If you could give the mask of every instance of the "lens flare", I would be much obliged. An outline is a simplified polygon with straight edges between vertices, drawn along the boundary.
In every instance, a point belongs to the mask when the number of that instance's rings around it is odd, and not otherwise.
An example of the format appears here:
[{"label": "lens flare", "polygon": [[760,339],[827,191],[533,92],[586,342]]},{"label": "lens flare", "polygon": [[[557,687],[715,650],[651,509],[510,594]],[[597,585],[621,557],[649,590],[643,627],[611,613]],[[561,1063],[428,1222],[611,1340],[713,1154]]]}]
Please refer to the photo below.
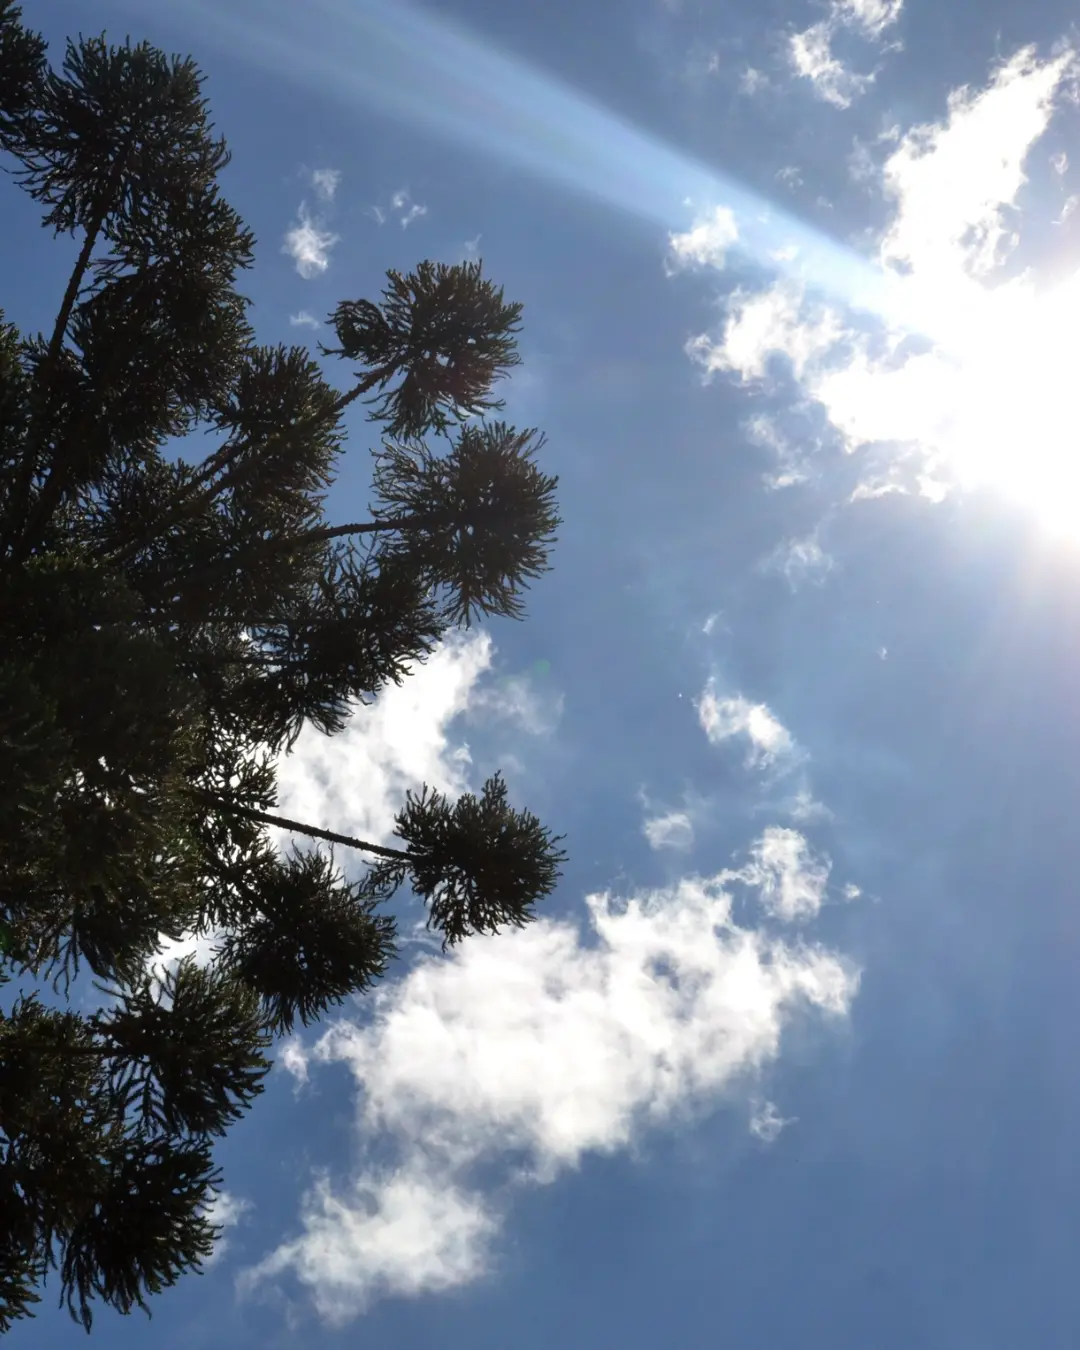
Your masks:
[{"label": "lens flare", "polygon": [[307,0],[303,6],[278,0],[236,0],[226,7],[208,0],[187,0],[174,8],[196,17],[202,37],[284,79],[303,84],[346,105],[367,106],[531,176],[594,199],[675,232],[721,205],[731,211],[738,229],[733,248],[755,262],[797,278],[810,290],[857,311],[895,316],[899,299],[896,281],[853,251],[785,212],[718,171],[693,160],[521,60],[502,53],[461,28],[401,0]]}]

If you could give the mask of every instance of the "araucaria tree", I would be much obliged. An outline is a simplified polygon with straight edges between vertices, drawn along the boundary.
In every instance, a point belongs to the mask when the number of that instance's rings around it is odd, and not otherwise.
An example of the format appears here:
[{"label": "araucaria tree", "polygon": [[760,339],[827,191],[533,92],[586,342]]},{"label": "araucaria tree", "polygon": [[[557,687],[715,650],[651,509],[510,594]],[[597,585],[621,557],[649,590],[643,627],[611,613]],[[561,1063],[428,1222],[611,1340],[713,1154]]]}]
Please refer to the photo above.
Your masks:
[{"label": "araucaria tree", "polygon": [[[253,238],[218,191],[227,149],[213,134],[196,67],[146,46],[80,39],[56,69],[11,0],[0,0],[0,151],[15,182],[41,207],[44,225],[78,247],[50,332],[30,337],[0,323],[0,983],[11,984],[0,1012],[0,1332],[30,1311],[51,1271],[72,1314],[88,1328],[96,1299],[126,1313],[208,1256],[216,1233],[207,1212],[219,1182],[211,1145],[260,1093],[274,1038],[373,985],[394,957],[395,928],[384,901],[408,884],[446,944],[527,922],[560,875],[560,839],[510,803],[501,777],[454,802],[426,789],[408,798],[397,819],[398,847],[376,846],[276,814],[275,765],[305,726],[332,736],[356,707],[407,676],[451,628],[484,616],[519,616],[524,586],[544,570],[556,526],[555,481],[536,465],[542,438],[494,419],[493,383],[516,365],[520,310],[474,266],[421,265],[410,275],[391,272],[381,301],[343,301],[329,318],[335,344],[322,348],[354,371],[345,393],[332,388],[307,349],[257,344],[236,279],[252,260]],[[371,518],[330,528],[321,506],[344,448],[343,413],[359,401],[376,427]],[[150,977],[166,938],[213,934],[215,959]],[[72,978],[91,976],[103,995],[92,1013],[68,1004]],[[274,824],[315,842],[281,853],[267,834]],[[346,880],[326,841],[367,863]],[[176,440],[199,434],[208,454],[176,457]]]}]

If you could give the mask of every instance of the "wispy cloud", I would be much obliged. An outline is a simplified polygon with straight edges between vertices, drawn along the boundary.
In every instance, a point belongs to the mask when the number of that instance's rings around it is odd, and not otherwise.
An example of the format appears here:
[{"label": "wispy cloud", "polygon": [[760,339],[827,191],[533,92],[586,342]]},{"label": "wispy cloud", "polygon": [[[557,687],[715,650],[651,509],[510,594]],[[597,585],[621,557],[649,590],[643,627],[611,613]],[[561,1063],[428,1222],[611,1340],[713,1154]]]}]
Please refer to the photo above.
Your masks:
[{"label": "wispy cloud", "polygon": [[391,202],[391,209],[397,213],[399,222],[402,228],[406,228],[416,220],[426,215],[428,211],[428,206],[411,201],[408,191],[402,190],[393,195]]},{"label": "wispy cloud", "polygon": [[785,1128],[796,1123],[798,1118],[786,1118],[781,1116],[775,1103],[765,1100],[757,1108],[751,1118],[749,1128],[751,1133],[765,1144],[773,1144]]},{"label": "wispy cloud", "polygon": [[687,232],[669,234],[669,268],[674,269],[691,265],[722,267],[728,251],[738,241],[739,235],[734,215],[730,208],[718,206],[696,222]]},{"label": "wispy cloud", "polygon": [[746,758],[749,766],[766,767],[785,757],[792,756],[797,748],[789,732],[764,703],[753,703],[741,695],[718,696],[715,680],[711,678],[696,705],[701,726],[712,744],[721,745],[736,738],[747,742]]},{"label": "wispy cloud", "polygon": [[428,207],[412,200],[409,190],[403,188],[392,193],[387,206],[376,204],[369,208],[369,212],[380,226],[394,219],[404,229],[428,214]]},{"label": "wispy cloud", "polygon": [[[394,1149],[394,1163],[363,1165],[345,1185],[319,1176],[303,1204],[299,1231],[244,1276],[243,1290],[289,1274],[306,1287],[323,1319],[342,1325],[383,1295],[439,1290],[466,1283],[492,1270],[508,1201],[521,1185],[551,1184],[589,1153],[627,1149],[639,1134],[713,1108],[781,1051],[784,1028],[807,1011],[842,1017],[857,989],[857,974],[842,958],[817,946],[786,942],[735,922],[732,896],[721,878],[685,878],[670,888],[618,898],[605,893],[586,897],[586,921],[541,919],[522,931],[468,941],[445,959],[423,957],[404,979],[382,986],[364,1022],[339,1021],[308,1050],[303,1065],[345,1064],[358,1085],[358,1139]],[[768,1109],[757,1112],[764,1138],[780,1128]]]},{"label": "wispy cloud", "polygon": [[297,313],[290,316],[289,323],[295,327],[305,327],[316,329],[321,326],[321,322],[306,310],[302,310]]},{"label": "wispy cloud", "polygon": [[340,236],[327,229],[321,220],[313,216],[305,203],[300,204],[297,223],[286,233],[282,250],[293,259],[298,273],[305,279],[312,279],[324,273],[329,266],[331,249],[340,241]]},{"label": "wispy cloud", "polygon": [[780,826],[770,826],[751,847],[748,861],[742,869],[724,874],[726,880],[737,880],[757,889],[760,903],[768,914],[786,922],[803,922],[817,917],[826,893],[831,869],[830,861],[814,854],[805,836],[795,830]]},{"label": "wispy cloud", "polygon": [[[312,279],[324,273],[329,267],[331,251],[341,238],[330,229],[324,212],[312,212],[306,201],[301,201],[297,221],[286,233],[282,251],[292,258],[300,275],[306,279]],[[318,201],[328,210],[332,205],[342,178],[341,171],[331,168],[320,168],[308,172],[307,179]]]},{"label": "wispy cloud", "polygon": [[794,591],[808,582],[821,582],[834,569],[835,561],[822,546],[816,530],[803,537],[785,540],[768,560],[767,565],[782,575]]},{"label": "wispy cloud", "polygon": [[311,183],[318,197],[325,202],[331,202],[335,197],[342,178],[341,171],[330,168],[314,169],[311,174]]},{"label": "wispy cloud", "polygon": [[901,15],[903,0],[833,0],[826,17],[805,29],[791,34],[788,47],[789,62],[796,75],[810,83],[817,97],[841,109],[847,108],[874,83],[875,73],[857,74],[835,55],[833,43],[841,31],[853,32],[871,42],[878,42],[887,30],[897,23]]},{"label": "wispy cloud", "polygon": [[643,823],[642,830],[651,848],[658,850],[664,849],[685,850],[691,847],[694,841],[694,827],[689,813],[684,810],[673,810],[646,817]]}]

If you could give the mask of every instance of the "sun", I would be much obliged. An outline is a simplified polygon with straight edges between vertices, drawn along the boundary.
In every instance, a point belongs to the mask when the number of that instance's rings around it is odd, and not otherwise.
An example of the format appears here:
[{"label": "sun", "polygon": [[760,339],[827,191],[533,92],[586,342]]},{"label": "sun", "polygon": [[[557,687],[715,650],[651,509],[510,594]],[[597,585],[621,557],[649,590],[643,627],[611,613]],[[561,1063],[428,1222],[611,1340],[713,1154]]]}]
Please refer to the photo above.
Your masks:
[{"label": "sun", "polygon": [[951,313],[941,315],[945,339],[935,355],[944,375],[932,444],[941,470],[962,489],[989,489],[1031,514],[1044,531],[1080,543],[1080,419],[1077,406],[1078,362],[1080,351],[1080,271],[1050,289],[1036,287],[1030,278],[1023,277],[991,289],[975,283],[953,296]]}]

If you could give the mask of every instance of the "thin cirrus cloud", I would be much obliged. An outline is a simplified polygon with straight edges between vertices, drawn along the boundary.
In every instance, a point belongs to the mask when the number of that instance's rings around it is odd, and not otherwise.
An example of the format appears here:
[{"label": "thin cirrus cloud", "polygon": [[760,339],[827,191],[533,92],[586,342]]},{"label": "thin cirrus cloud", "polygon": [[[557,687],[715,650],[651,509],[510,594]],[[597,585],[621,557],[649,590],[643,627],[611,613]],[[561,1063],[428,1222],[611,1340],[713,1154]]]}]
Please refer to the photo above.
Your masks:
[{"label": "thin cirrus cloud", "polygon": [[[403,979],[384,984],[374,997],[370,1020],[338,1022],[308,1048],[292,1045],[289,1067],[302,1080],[319,1065],[345,1064],[357,1084],[357,1139],[391,1146],[393,1165],[361,1165],[345,1185],[317,1175],[301,1207],[299,1231],[240,1276],[240,1289],[250,1294],[267,1282],[290,1277],[305,1287],[320,1317],[341,1326],[382,1297],[448,1290],[496,1271],[498,1241],[514,1191],[555,1181],[589,1155],[627,1149],[639,1134],[716,1107],[780,1053],[785,1029],[797,1017],[845,1017],[858,987],[858,971],[834,952],[735,922],[729,880],[757,886],[766,912],[787,906],[793,919],[809,916],[801,897],[817,888],[820,863],[789,849],[776,859],[766,836],[739,873],[684,878],[666,889],[620,897],[600,893],[586,897],[586,923],[542,918],[518,932],[469,941],[445,959],[424,956]],[[784,1124],[774,1108],[756,1114],[750,1127],[759,1138],[774,1138]],[[800,883],[791,870],[809,862],[812,872]]]},{"label": "thin cirrus cloud", "polygon": [[797,387],[794,403],[818,407],[843,451],[862,454],[865,466],[855,499],[902,491],[938,502],[957,488],[988,488],[1028,510],[1048,529],[1075,534],[1080,480],[1069,440],[1072,354],[1080,343],[1080,270],[1047,287],[1028,271],[1001,276],[1021,239],[1015,222],[1027,181],[1027,160],[1077,83],[1077,58],[1070,48],[1041,61],[1033,49],[1023,49],[1000,65],[983,88],[955,91],[943,121],[898,132],[885,142],[890,152],[875,172],[877,188],[894,210],[877,248],[877,265],[904,288],[904,314],[917,314],[921,340],[904,342],[909,329],[899,320],[868,326],[835,305],[812,299],[790,276],[758,291],[739,290],[730,296],[720,332],[700,334],[686,346],[708,378],[725,373],[748,385],[766,387],[784,367]]},{"label": "thin cirrus cloud", "polygon": [[788,45],[788,61],[795,74],[808,82],[817,98],[845,110],[874,83],[875,73],[856,73],[835,55],[834,41],[841,32],[854,33],[871,42],[879,42],[885,33],[899,21],[904,0],[832,0],[827,16],[807,28],[790,34]]}]

